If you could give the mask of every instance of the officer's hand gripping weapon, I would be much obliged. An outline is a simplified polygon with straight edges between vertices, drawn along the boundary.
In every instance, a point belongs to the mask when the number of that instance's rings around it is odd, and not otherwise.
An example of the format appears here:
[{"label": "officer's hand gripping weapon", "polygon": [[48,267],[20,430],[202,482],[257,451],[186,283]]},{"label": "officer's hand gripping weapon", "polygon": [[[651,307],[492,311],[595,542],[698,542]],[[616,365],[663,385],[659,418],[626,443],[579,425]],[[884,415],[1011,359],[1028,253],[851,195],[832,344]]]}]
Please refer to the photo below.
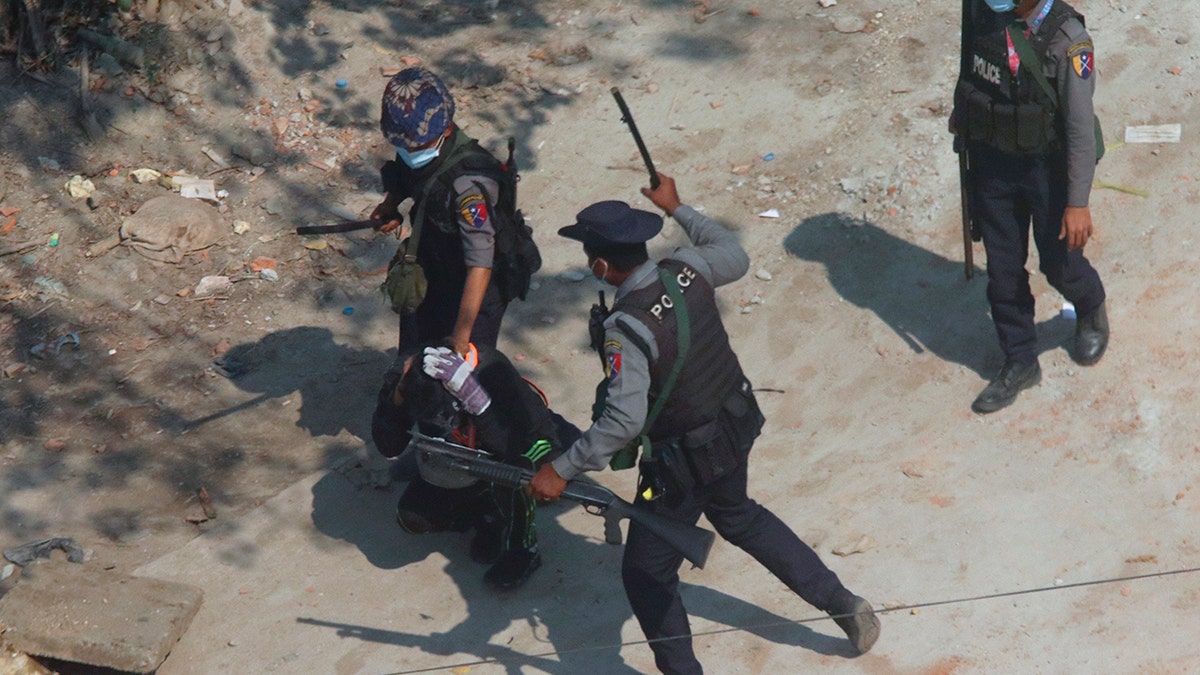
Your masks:
[{"label": "officer's hand gripping weapon", "polygon": [[638,130],[631,113],[617,87],[613,86],[611,92],[622,115],[622,121],[627,124],[649,173],[651,190],[656,190],[661,183],[646,146]]},{"label": "officer's hand gripping weapon", "polygon": [[[668,519],[625,501],[605,487],[585,479],[569,480],[561,496],[582,504],[589,513],[605,518],[605,538],[608,543],[621,544],[620,520],[626,518],[637,523],[661,539],[697,567],[703,568],[715,537],[713,533],[697,526]],[[527,486],[534,475],[531,471],[490,459],[487,453],[438,438],[427,436],[414,431],[409,448],[418,453],[428,453],[445,461],[450,469],[460,471],[497,485],[514,489],[522,489]]]}]

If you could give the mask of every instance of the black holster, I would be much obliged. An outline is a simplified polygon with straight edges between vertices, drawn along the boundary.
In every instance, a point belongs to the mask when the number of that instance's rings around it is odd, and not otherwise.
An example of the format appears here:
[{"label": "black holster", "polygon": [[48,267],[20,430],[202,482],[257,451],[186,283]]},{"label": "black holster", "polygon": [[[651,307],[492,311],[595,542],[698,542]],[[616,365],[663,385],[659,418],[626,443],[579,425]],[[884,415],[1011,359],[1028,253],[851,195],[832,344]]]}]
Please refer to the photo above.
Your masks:
[{"label": "black holster", "polygon": [[652,456],[656,458],[668,493],[673,489],[687,492],[698,486],[706,486],[731,473],[746,462],[754,441],[759,435],[765,420],[757,404],[748,380],[743,380],[722,406],[716,418],[681,435],[664,441],[654,441]]}]

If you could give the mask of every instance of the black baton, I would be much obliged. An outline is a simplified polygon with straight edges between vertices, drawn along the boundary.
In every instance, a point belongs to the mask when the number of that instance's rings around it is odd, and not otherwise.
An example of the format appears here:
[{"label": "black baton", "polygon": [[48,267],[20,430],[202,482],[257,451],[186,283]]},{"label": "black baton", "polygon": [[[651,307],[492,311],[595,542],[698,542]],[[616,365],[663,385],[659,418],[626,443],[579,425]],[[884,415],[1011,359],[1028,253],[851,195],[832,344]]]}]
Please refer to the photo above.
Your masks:
[{"label": "black baton", "polygon": [[301,235],[339,233],[372,228],[380,228],[384,223],[378,220],[362,220],[360,221],[352,221],[328,225],[312,225],[300,226],[296,228],[296,234]]},{"label": "black baton", "polygon": [[648,151],[634,121],[633,117],[628,108],[618,88],[614,86],[611,90],[622,115],[622,121],[627,124],[649,173],[651,189],[658,189],[660,181]]}]

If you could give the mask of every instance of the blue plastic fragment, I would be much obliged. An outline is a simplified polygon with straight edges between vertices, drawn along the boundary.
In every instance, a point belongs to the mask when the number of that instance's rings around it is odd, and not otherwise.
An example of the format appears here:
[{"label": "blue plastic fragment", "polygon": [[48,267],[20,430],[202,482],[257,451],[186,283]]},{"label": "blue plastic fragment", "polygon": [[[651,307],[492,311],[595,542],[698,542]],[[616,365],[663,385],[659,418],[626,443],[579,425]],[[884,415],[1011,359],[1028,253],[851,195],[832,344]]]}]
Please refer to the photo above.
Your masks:
[{"label": "blue plastic fragment", "polygon": [[776,157],[777,156],[773,153],[768,153],[763,156],[763,160],[766,161],[773,161]]},{"label": "blue plastic fragment", "polygon": [[350,306],[346,306],[342,311],[343,314],[348,316],[353,314],[354,312],[354,307]]}]

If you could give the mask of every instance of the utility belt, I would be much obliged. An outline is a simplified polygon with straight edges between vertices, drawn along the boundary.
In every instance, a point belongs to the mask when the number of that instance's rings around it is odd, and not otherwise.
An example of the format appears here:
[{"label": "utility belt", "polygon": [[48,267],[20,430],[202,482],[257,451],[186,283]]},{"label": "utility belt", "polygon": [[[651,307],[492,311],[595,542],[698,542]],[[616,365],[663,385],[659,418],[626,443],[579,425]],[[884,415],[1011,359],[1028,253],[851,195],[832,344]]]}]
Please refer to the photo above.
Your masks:
[{"label": "utility belt", "polygon": [[650,501],[666,495],[668,503],[677,503],[698,487],[706,486],[731,473],[745,463],[754,441],[760,435],[765,419],[754,397],[749,380],[743,379],[741,383],[727,399],[714,419],[679,435],[663,439],[651,439],[650,453],[645,453],[639,463],[638,497]]},{"label": "utility belt", "polygon": [[959,121],[959,132],[966,140],[981,142],[1008,154],[1021,155],[1040,155],[1051,151],[1057,143],[1058,137],[1055,128],[1055,110],[1035,102],[1016,104],[997,100],[968,81],[960,81],[957,97],[961,111],[966,112]]}]

